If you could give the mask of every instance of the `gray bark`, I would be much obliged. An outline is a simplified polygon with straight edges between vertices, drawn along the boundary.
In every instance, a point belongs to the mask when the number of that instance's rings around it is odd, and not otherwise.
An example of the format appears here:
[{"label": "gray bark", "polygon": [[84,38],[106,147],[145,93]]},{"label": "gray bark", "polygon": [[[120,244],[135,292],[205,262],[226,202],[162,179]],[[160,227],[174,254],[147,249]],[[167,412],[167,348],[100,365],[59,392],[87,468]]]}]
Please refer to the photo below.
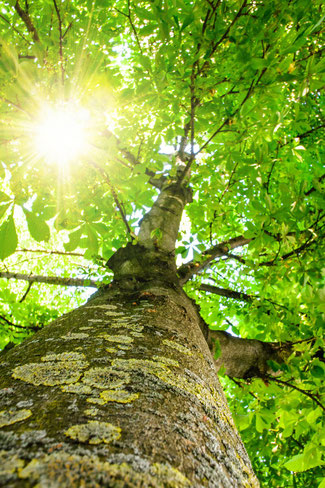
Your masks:
[{"label": "gray bark", "polygon": [[56,321],[5,355],[1,367],[0,447],[3,465],[2,476],[3,486],[22,487],[71,487],[70,479],[74,479],[75,486],[129,486],[179,487],[183,486],[234,487],[257,487],[258,483],[253,475],[248,457],[236,430],[218,381],[215,367],[200,328],[200,319],[190,300],[179,290],[149,287],[136,293],[122,292],[112,290]]},{"label": "gray bark", "polygon": [[[247,379],[255,377],[264,377],[268,374],[276,376],[281,373],[281,366],[288,358],[293,351],[293,347],[292,343],[270,343],[264,342],[254,339],[244,339],[233,336],[224,331],[209,330],[209,341],[210,348],[215,359],[215,364],[218,371],[223,367],[226,375],[235,378]],[[272,361],[278,363],[279,367],[276,372],[269,366],[268,361]]]},{"label": "gray bark", "polygon": [[[219,382],[215,365],[207,343],[207,332],[194,304],[183,292],[178,281],[173,253],[176,237],[176,231],[186,199],[184,188],[167,186],[141,225],[138,244],[121,249],[110,259],[109,265],[114,272],[115,282],[105,289],[99,290],[87,304],[57,320],[20,345],[5,353],[0,368],[0,432],[1,482],[4,486],[49,488],[92,487],[207,487],[212,488],[259,487],[258,482],[253,472],[246,452],[235,427]],[[157,242],[152,232],[157,222],[164,235]]]}]

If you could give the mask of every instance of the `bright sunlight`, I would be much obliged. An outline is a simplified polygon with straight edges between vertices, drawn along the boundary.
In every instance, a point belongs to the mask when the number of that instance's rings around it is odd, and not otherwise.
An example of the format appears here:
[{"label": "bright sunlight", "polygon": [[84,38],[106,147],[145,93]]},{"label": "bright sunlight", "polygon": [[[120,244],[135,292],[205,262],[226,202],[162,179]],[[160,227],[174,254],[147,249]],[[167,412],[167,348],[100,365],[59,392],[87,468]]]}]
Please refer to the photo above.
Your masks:
[{"label": "bright sunlight", "polygon": [[90,113],[84,108],[77,107],[73,104],[62,104],[55,107],[49,107],[44,108],[34,128],[34,142],[37,153],[45,158],[48,162],[60,165],[65,165],[75,160],[87,151],[88,142],[87,133],[89,129],[90,119]]}]

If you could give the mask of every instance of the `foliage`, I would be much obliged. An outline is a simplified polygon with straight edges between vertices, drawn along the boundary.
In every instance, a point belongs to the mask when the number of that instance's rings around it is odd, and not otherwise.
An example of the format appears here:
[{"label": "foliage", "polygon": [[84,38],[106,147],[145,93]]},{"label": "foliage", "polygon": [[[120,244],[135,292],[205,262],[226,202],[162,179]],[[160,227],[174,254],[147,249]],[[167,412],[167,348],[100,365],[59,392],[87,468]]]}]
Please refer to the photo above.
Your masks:
[{"label": "foliage", "polygon": [[[321,354],[324,317],[324,181],[322,136],[324,132],[324,66],[321,24],[324,16],[320,0],[220,1],[160,0],[133,2],[122,0],[20,1],[4,0],[0,14],[0,93],[1,115],[0,173],[0,256],[3,270],[110,279],[103,262],[136,234],[138,221],[153,202],[158,190],[148,182],[151,176],[174,175],[190,161],[193,202],[187,206],[178,244],[179,261],[193,258],[200,264],[205,258],[201,252],[241,234],[251,242],[216,259],[188,282],[185,289],[200,303],[202,314],[210,327],[226,329],[242,337],[282,343],[290,341],[296,345],[280,376],[237,383],[224,378],[228,398],[257,473],[264,486],[319,486],[325,441],[321,428],[323,410],[320,406],[324,360]],[[26,286],[1,280],[0,346],[21,340],[33,330],[82,302],[85,294],[48,290],[34,283],[25,297]],[[68,165],[60,166],[37,152],[33,143],[35,124],[45,103],[53,107],[72,103],[87,109],[91,123],[87,129],[91,147]],[[199,289],[204,282],[251,295],[253,300],[236,300],[208,294]],[[41,249],[44,253],[16,252],[23,249]]]}]

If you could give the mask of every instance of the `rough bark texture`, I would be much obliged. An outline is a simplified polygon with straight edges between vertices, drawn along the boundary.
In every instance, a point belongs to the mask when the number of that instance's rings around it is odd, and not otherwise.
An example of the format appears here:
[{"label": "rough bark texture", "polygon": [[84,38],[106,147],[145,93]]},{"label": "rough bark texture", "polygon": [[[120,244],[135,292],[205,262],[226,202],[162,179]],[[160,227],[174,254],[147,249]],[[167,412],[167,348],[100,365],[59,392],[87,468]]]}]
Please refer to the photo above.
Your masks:
[{"label": "rough bark texture", "polygon": [[[268,343],[253,339],[244,339],[235,337],[224,331],[215,331],[209,330],[209,340],[208,340],[212,353],[215,358],[215,364],[218,371],[223,366],[225,369],[225,374],[231,377],[246,379],[256,377],[265,377],[266,374],[276,375],[281,372],[281,365],[289,357],[292,352],[292,343]],[[279,364],[279,370],[276,372],[267,364],[270,360]]]},{"label": "rough bark texture", "polygon": [[[115,281],[112,287],[99,291],[87,304],[55,321],[21,345],[7,352],[0,367],[0,429],[1,485],[13,487],[63,488],[68,487],[208,487],[213,488],[258,487],[249,459],[234,425],[219,383],[214,362],[202,329],[202,321],[195,306],[182,290],[178,282],[172,244],[186,199],[184,189],[170,186],[163,190],[153,209],[143,221],[138,244],[121,249],[110,259],[109,265],[114,271]],[[153,233],[155,221],[163,231],[163,237],[156,242]],[[167,220],[171,229],[167,233]]]},{"label": "rough bark texture", "polygon": [[235,428],[220,387],[213,362],[199,326],[200,319],[192,304],[180,290],[150,288],[131,295],[112,290],[48,326],[29,340],[7,353],[1,367],[1,434],[0,439],[3,471],[2,484],[13,486],[80,486],[81,480],[88,486],[198,486],[221,487],[258,486],[251,469],[249,460]]}]

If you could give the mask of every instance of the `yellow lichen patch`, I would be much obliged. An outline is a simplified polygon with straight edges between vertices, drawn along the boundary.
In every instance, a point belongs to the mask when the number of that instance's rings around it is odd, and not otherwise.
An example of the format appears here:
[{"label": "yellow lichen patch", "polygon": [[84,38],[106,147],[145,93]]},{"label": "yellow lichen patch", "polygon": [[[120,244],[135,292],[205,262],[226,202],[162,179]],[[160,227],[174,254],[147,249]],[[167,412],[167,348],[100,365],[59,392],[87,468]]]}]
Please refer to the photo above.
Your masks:
[{"label": "yellow lichen patch", "polygon": [[117,351],[117,349],[112,347],[108,347],[110,348],[106,348],[105,350],[110,353],[116,353]]},{"label": "yellow lichen patch", "polygon": [[134,340],[133,338],[128,336],[122,335],[115,335],[103,334],[99,336],[110,342],[114,342],[124,344],[131,344]]},{"label": "yellow lichen patch", "polygon": [[112,367],[126,371],[136,371],[138,370],[147,373],[153,374],[156,372],[167,369],[167,366],[161,362],[144,359],[114,359],[112,362]]},{"label": "yellow lichen patch", "polygon": [[130,375],[123,371],[116,371],[109,367],[99,367],[97,368],[92,368],[86,371],[82,380],[85,383],[91,386],[96,387],[102,389],[113,389],[122,387],[130,382]]},{"label": "yellow lichen patch", "polygon": [[65,336],[62,336],[62,339],[68,340],[85,339],[89,337],[90,336],[86,333],[69,333]]},{"label": "yellow lichen patch", "polygon": [[125,328],[131,331],[131,334],[134,335],[134,333],[140,333],[143,329],[144,327],[138,324],[133,323],[129,322],[125,322],[119,321],[119,322],[115,324],[111,324],[111,327],[114,328]]},{"label": "yellow lichen patch", "polygon": [[195,396],[201,403],[207,406],[216,406],[216,402],[214,397],[211,393],[208,388],[196,382],[188,380],[185,376],[176,374],[169,370],[162,370],[152,373],[160,379],[165,383],[177,388],[181,389],[183,391]]},{"label": "yellow lichen patch", "polygon": [[88,416],[96,416],[99,412],[98,408],[92,407],[91,408],[84,410],[84,414]]},{"label": "yellow lichen patch", "polygon": [[178,470],[166,464],[154,463],[150,469],[150,473],[159,479],[161,486],[167,486],[170,488],[183,488],[191,486],[190,481]]},{"label": "yellow lichen patch", "polygon": [[116,310],[118,307],[116,305],[110,304],[104,304],[100,305],[92,305],[87,307],[87,309],[97,309],[112,310]]},{"label": "yellow lichen patch", "polygon": [[125,390],[104,390],[104,391],[100,393],[100,397],[106,402],[128,403],[135,401],[139,396],[139,393],[136,393],[132,394]]},{"label": "yellow lichen patch", "polygon": [[106,422],[100,422],[95,420],[91,420],[86,424],[78,424],[71,427],[65,432],[65,435],[71,438],[80,442],[85,442],[91,444],[110,443],[120,438],[121,436],[121,429],[118,427]]},{"label": "yellow lichen patch", "polygon": [[93,390],[89,385],[85,385],[81,383],[78,382],[70,385],[61,386],[61,389],[63,392],[81,394],[91,394]]},{"label": "yellow lichen patch", "polygon": [[44,356],[40,359],[45,362],[48,361],[81,361],[86,359],[85,355],[83,353],[73,352],[63,352],[65,353],[55,354],[49,354],[45,356]]},{"label": "yellow lichen patch", "polygon": [[12,375],[15,379],[19,379],[37,386],[41,385],[52,386],[63,384],[69,384],[77,382],[82,374],[82,370],[86,368],[89,364],[85,361],[65,361],[53,362],[49,361],[45,363],[31,363],[16,367],[13,371]]},{"label": "yellow lichen patch", "polygon": [[43,456],[33,460],[23,469],[19,472],[19,478],[28,479],[29,485],[34,486],[36,481],[39,488],[57,487],[64,488],[70,488],[73,486],[99,488],[111,486],[118,486],[149,487],[184,488],[190,486],[189,481],[176,469],[164,464],[156,463],[143,472],[136,471],[127,463],[116,464],[100,461],[97,456],[88,456],[72,455],[64,451],[60,451]]},{"label": "yellow lichen patch", "polygon": [[24,460],[20,459],[19,459],[17,455],[13,455],[6,451],[2,450],[1,452],[0,450],[0,476],[10,475],[14,473],[17,469],[21,469],[24,465]]},{"label": "yellow lichen patch", "polygon": [[123,351],[127,350],[130,350],[131,348],[130,346],[122,344],[119,344],[118,347],[119,350],[125,350]]},{"label": "yellow lichen patch", "polygon": [[186,347],[176,342],[165,339],[165,340],[162,341],[164,345],[168,345],[167,346],[185,354],[189,355],[193,355],[192,351]]},{"label": "yellow lichen patch", "polygon": [[179,389],[186,393],[193,395],[205,406],[216,407],[216,401],[213,395],[207,387],[195,381],[188,379],[183,375],[175,373],[168,367],[175,364],[168,364],[167,358],[161,358],[161,356],[159,361],[134,359],[114,359],[112,362],[112,366],[123,371],[140,371],[144,373],[150,374],[158,378],[166,384]]},{"label": "yellow lichen patch", "polygon": [[176,360],[169,358],[161,356],[153,356],[153,358],[154,360],[167,365],[170,366],[179,367],[179,362]]},{"label": "yellow lichen patch", "polygon": [[93,397],[89,398],[87,398],[87,402],[94,404],[101,405],[105,405],[106,402],[101,398]]},{"label": "yellow lichen patch", "polygon": [[131,330],[130,335],[134,337],[139,337],[137,338],[142,337],[145,335],[139,332],[132,331]]},{"label": "yellow lichen patch", "polygon": [[28,418],[32,415],[32,411],[28,409],[22,409],[20,410],[4,410],[0,412],[0,427],[2,427],[10,425],[24,420]]}]

